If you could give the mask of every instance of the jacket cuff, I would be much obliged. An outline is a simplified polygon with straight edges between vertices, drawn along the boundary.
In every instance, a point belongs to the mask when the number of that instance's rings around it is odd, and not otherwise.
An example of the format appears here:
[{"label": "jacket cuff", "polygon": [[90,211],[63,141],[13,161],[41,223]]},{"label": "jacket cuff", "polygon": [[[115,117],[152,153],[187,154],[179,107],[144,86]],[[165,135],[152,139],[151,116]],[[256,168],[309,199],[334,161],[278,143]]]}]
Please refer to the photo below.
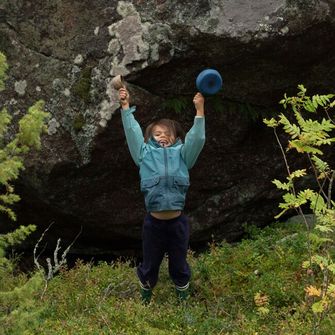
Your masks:
[{"label": "jacket cuff", "polygon": [[122,106],[121,109],[121,113],[130,114],[136,111],[136,106],[131,106],[130,108],[126,109],[122,109]]}]

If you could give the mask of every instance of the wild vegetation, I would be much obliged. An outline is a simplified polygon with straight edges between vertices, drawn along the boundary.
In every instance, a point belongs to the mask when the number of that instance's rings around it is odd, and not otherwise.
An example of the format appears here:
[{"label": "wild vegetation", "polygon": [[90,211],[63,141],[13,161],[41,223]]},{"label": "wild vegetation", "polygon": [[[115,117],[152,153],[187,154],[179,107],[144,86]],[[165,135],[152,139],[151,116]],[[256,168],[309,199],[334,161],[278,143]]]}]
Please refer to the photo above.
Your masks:
[{"label": "wild vegetation", "polygon": [[[163,265],[159,283],[154,292],[153,301],[147,306],[141,303],[134,267],[131,262],[114,262],[110,264],[105,262],[95,265],[79,261],[72,269],[63,268],[59,274],[50,281],[47,289],[44,293],[44,279],[34,274],[17,273],[12,269],[6,268],[1,270],[0,299],[1,334],[174,334],[295,334],[312,334],[315,322],[311,290],[306,291],[310,284],[310,275],[302,265],[308,253],[308,242],[305,228],[302,223],[288,224],[275,224],[262,230],[248,226],[246,239],[235,245],[224,243],[212,243],[207,253],[196,256],[190,253],[189,258],[193,273],[191,298],[184,303],[179,303],[175,295],[173,286],[168,276],[167,261]],[[318,326],[317,334],[332,334],[335,324],[333,308],[329,308]],[[321,274],[315,274],[315,287],[323,281]],[[15,296],[10,299],[6,297],[7,292],[15,292]]]},{"label": "wild vegetation", "polygon": [[[335,325],[334,237],[335,217],[332,187],[335,173],[330,163],[323,159],[323,147],[330,147],[335,139],[331,134],[335,126],[330,113],[334,106],[333,95],[323,95],[307,96],[304,86],[300,86],[296,97],[285,97],[281,102],[285,110],[278,117],[263,121],[273,130],[287,170],[287,179],[272,181],[283,194],[283,201],[279,205],[281,210],[276,219],[285,213],[298,214],[295,223],[275,223],[263,229],[245,226],[245,239],[233,245],[223,242],[211,242],[207,251],[199,255],[190,252],[189,259],[193,273],[191,297],[184,302],[177,301],[168,273],[166,259],[163,265],[158,286],[154,290],[153,300],[148,306],[141,303],[133,261],[101,262],[96,265],[78,260],[74,268],[68,268],[65,263],[57,260],[58,244],[54,266],[44,269],[41,265],[30,273],[20,272],[17,267],[17,258],[14,252],[16,244],[28,237],[34,226],[22,227],[0,237],[0,335],[45,334],[76,334],[155,335],[163,334],[198,335],[229,334],[235,335],[278,334],[288,335],[311,334],[333,334]],[[0,114],[0,163],[1,211],[15,221],[15,214],[11,206],[20,199],[14,192],[14,182],[24,167],[24,156],[30,149],[39,147],[46,117],[42,102],[37,102],[20,121],[18,133],[9,137],[7,131],[12,119],[4,108]],[[293,171],[287,154],[293,151],[306,157],[307,166]],[[4,56],[0,53],[0,88],[3,83],[7,67]],[[310,183],[309,172],[315,179],[315,183]]]},{"label": "wild vegetation", "polygon": [[[43,109],[44,105],[44,101],[37,101],[18,122],[18,131],[11,136],[8,131],[12,118],[4,107],[0,112],[0,211],[16,222],[16,215],[11,207],[20,200],[20,196],[15,193],[14,182],[18,177],[20,172],[24,169],[24,159],[27,153],[32,149],[39,149],[41,145],[40,135],[46,130],[45,121],[48,115]],[[37,312],[33,307],[31,298],[34,292],[39,289],[42,281],[41,273],[37,272],[22,281],[25,275],[15,274],[15,263],[6,256],[6,251],[27,238],[31,232],[35,230],[36,226],[31,225],[27,226],[21,226],[9,233],[0,235],[0,317],[1,323],[6,319],[15,318],[15,315],[19,315],[22,320],[29,319]],[[6,72],[8,68],[5,55],[0,52],[0,91],[5,88],[4,82],[6,78]],[[9,273],[13,277],[8,277]]]}]

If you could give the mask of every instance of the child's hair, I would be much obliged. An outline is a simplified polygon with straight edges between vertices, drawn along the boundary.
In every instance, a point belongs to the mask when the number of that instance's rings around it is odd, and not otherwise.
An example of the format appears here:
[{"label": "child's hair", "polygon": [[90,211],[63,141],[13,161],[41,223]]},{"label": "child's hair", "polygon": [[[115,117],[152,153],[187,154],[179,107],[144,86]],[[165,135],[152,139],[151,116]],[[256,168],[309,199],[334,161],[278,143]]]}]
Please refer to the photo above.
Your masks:
[{"label": "child's hair", "polygon": [[146,143],[152,136],[152,131],[154,127],[158,125],[167,127],[177,140],[179,137],[183,142],[185,134],[179,122],[169,119],[160,119],[153,122],[148,125],[145,131],[144,140]]}]

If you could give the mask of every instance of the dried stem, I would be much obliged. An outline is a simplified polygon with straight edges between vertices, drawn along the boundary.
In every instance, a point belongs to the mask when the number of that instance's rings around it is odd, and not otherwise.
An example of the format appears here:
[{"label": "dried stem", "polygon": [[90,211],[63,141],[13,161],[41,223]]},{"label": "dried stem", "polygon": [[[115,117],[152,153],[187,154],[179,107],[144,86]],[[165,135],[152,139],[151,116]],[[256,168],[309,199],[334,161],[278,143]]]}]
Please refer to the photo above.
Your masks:
[{"label": "dried stem", "polygon": [[62,239],[58,239],[53,255],[54,264],[52,264],[51,258],[46,258],[46,270],[39,262],[39,258],[47,246],[45,245],[41,253],[37,256],[37,250],[45,235],[50,228],[54,222],[52,222],[44,231],[34,247],[34,253],[33,251],[34,258],[34,262],[38,270],[44,273],[45,282],[45,286],[41,296],[41,300],[42,299],[48,287],[48,283],[61,268],[62,266],[66,264],[66,257],[74,243],[76,242],[82,231],[82,226],[79,232],[74,239],[70,244],[64,251],[61,256],[60,261],[58,255],[61,248],[60,244]]}]

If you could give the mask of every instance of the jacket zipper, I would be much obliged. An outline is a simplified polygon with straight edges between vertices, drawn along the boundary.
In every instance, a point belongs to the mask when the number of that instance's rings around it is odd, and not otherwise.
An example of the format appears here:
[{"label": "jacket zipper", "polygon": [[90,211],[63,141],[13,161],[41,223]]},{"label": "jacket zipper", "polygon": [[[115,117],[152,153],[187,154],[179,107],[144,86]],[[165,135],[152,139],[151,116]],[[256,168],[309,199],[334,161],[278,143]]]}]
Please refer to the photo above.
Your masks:
[{"label": "jacket zipper", "polygon": [[165,176],[166,186],[168,186],[168,166],[167,153],[167,149],[165,148],[163,148],[164,152],[164,156],[165,170]]}]

